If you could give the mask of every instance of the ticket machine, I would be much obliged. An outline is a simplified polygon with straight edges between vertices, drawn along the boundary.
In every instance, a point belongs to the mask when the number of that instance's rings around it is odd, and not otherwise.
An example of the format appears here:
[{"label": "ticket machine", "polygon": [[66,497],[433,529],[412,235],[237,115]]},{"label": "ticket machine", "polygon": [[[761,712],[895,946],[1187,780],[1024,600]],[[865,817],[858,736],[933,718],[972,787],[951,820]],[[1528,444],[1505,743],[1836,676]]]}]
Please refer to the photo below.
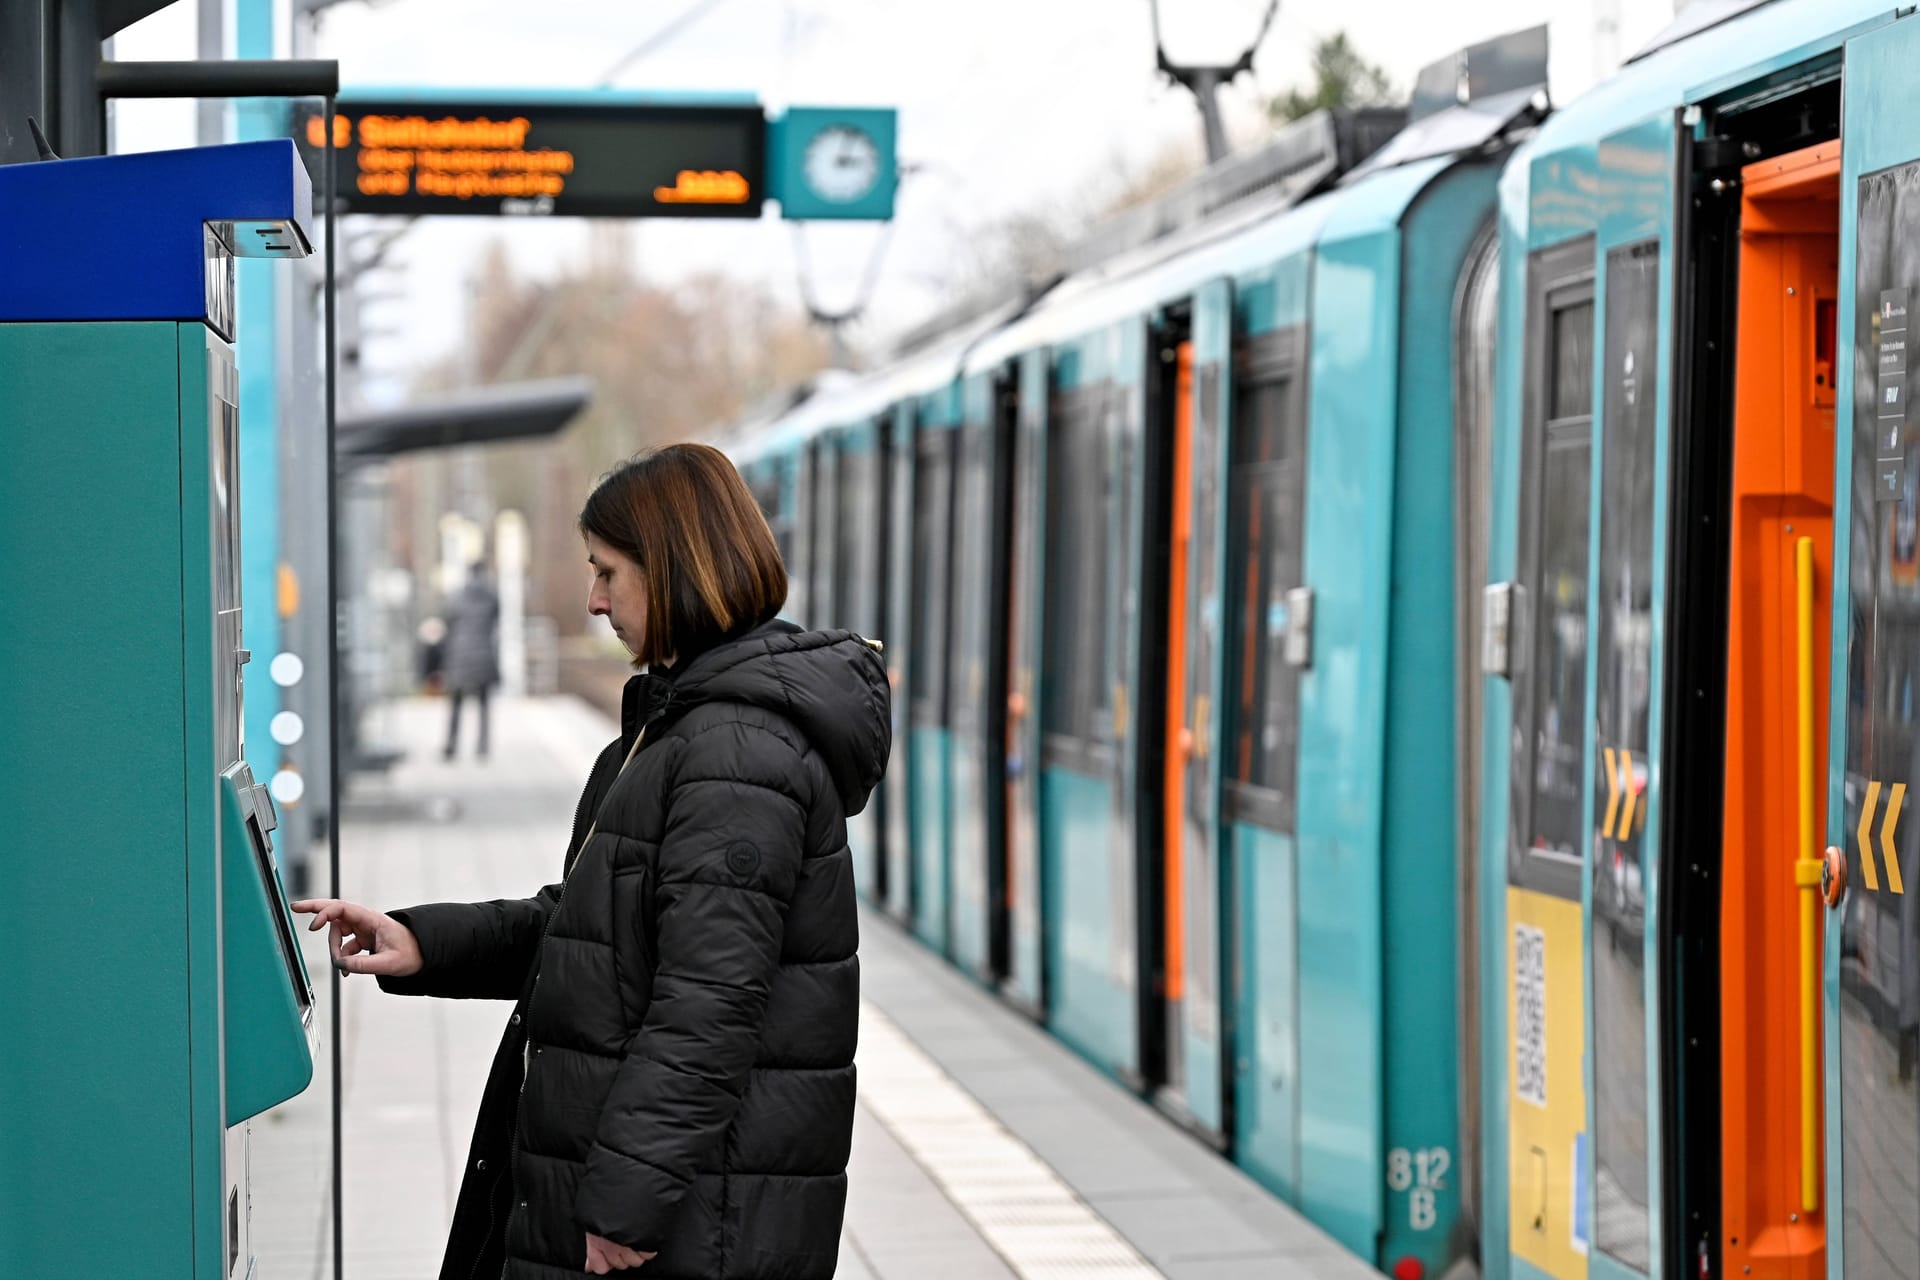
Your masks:
[{"label": "ticket machine", "polygon": [[313,996],[273,850],[274,806],[244,763],[237,387],[234,356],[234,258],[303,256],[310,250],[311,186],[290,141],[0,166],[0,907],[0,1275],[108,1274],[205,1280],[251,1275],[248,1118],[304,1090],[313,1074]]}]

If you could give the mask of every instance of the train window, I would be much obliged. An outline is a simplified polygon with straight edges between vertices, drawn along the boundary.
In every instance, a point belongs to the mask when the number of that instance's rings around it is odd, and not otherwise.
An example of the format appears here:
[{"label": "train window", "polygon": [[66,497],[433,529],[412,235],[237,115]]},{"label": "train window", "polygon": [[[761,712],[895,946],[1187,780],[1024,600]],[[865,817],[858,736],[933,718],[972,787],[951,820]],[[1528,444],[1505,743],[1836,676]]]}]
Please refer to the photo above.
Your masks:
[{"label": "train window", "polygon": [[1580,810],[1584,777],[1584,738],[1590,441],[1563,436],[1548,442],[1543,473],[1539,592],[1533,672],[1535,702],[1533,771],[1535,788],[1529,846],[1534,851],[1578,862],[1580,855]]},{"label": "train window", "polygon": [[751,462],[739,467],[740,473],[764,518],[771,525],[776,516],[777,502],[769,482],[770,476],[767,463]]},{"label": "train window", "polygon": [[1557,309],[1553,314],[1551,347],[1552,351],[1551,418],[1557,421],[1590,416],[1592,403],[1594,340],[1594,308],[1591,300]]},{"label": "train window", "polygon": [[1836,520],[1835,537],[1848,539],[1852,570],[1845,580],[1850,636],[1844,657],[1847,673],[1844,806],[1832,819],[1842,831],[1881,831],[1876,851],[1851,847],[1853,880],[1833,921],[1842,928],[1838,948],[1840,1090],[1845,1259],[1849,1278],[1909,1275],[1920,1248],[1915,1118],[1920,1106],[1920,914],[1914,909],[1920,880],[1920,828],[1912,800],[1920,756],[1920,541],[1915,540],[1920,503],[1920,456],[1911,409],[1898,419],[1899,441],[1882,438],[1888,377],[1900,379],[1900,398],[1910,403],[1916,389],[1911,348],[1887,330],[1905,326],[1913,299],[1920,299],[1920,164],[1878,171],[1859,180],[1855,275],[1842,281],[1855,312],[1855,349],[1841,354],[1841,385],[1853,395],[1850,528]]},{"label": "train window", "polygon": [[[988,594],[986,553],[991,525],[986,451],[990,442],[988,423],[972,422],[960,428],[958,471],[955,484],[954,586],[955,662],[963,680],[984,669]],[[970,687],[962,694],[971,702],[976,695]]]},{"label": "train window", "polygon": [[[1652,681],[1651,661],[1656,369],[1660,261],[1657,243],[1618,249],[1608,254],[1604,346],[1602,490],[1609,497],[1596,514],[1600,544],[1596,636],[1596,730],[1592,763],[1597,797],[1612,794],[1618,784],[1604,775],[1610,763],[1633,777],[1635,787],[1652,774],[1647,757]],[[1644,865],[1645,823],[1623,814],[1606,830],[1606,808],[1596,808],[1592,873],[1595,1150],[1598,1206],[1595,1244],[1615,1259],[1642,1273],[1650,1269],[1650,1175],[1646,1139],[1647,1095]],[[1644,815],[1645,797],[1629,812]]]},{"label": "train window", "polygon": [[[886,585],[883,600],[890,677],[897,680],[913,666],[912,639],[915,598],[912,586],[918,571],[913,554],[917,545],[917,529],[912,512],[916,458],[911,434],[902,430],[905,409],[899,409],[882,422],[887,441],[883,453],[886,478],[884,486],[886,507],[883,556]],[[896,696],[911,694],[911,676]]]},{"label": "train window", "polygon": [[752,465],[747,476],[749,487],[768,523],[783,563],[791,565],[793,536],[791,514],[784,507],[782,468],[778,462],[768,461]]},{"label": "train window", "polygon": [[1531,594],[1527,668],[1517,679],[1516,728],[1522,756],[1511,769],[1516,803],[1514,882],[1576,900],[1580,895],[1582,807],[1588,760],[1585,720],[1594,329],[1591,241],[1580,241],[1536,257],[1531,302],[1546,322],[1533,331],[1523,468],[1522,575]]},{"label": "train window", "polygon": [[1229,545],[1234,549],[1235,645],[1230,736],[1226,774],[1229,807],[1235,817],[1291,830],[1298,727],[1298,677],[1284,659],[1287,591],[1301,584],[1303,572],[1305,449],[1305,418],[1296,381],[1289,376],[1245,382],[1236,397],[1229,502]]},{"label": "train window", "polygon": [[857,440],[850,440],[840,454],[835,512],[837,541],[834,559],[833,595],[838,613],[831,625],[853,629],[865,635],[876,634],[869,604],[872,593],[871,575],[862,552],[877,528],[870,516],[874,456],[871,447]]},{"label": "train window", "polygon": [[912,590],[910,689],[915,718],[923,723],[943,723],[946,705],[948,615],[946,601],[952,544],[949,532],[952,492],[952,431],[937,429],[920,431],[914,479]]},{"label": "train window", "polygon": [[796,451],[787,465],[791,468],[789,495],[790,552],[786,562],[789,575],[789,593],[785,616],[807,626],[812,604],[810,585],[812,564],[817,552],[813,544],[814,477],[816,462],[814,449],[803,447]]},{"label": "train window", "polygon": [[837,524],[840,517],[839,489],[840,449],[836,443],[822,440],[812,447],[814,462],[812,470],[811,508],[813,525],[809,548],[810,601],[807,625],[816,628],[832,628],[844,625],[840,616],[843,604],[833,589],[837,578]]},{"label": "train window", "polygon": [[1107,523],[1112,494],[1104,405],[1106,388],[1089,386],[1060,396],[1056,404],[1047,446],[1048,531],[1046,574],[1043,728],[1048,735],[1085,744],[1108,741],[1112,725],[1102,722],[1114,638],[1109,620],[1108,548],[1111,541]]}]

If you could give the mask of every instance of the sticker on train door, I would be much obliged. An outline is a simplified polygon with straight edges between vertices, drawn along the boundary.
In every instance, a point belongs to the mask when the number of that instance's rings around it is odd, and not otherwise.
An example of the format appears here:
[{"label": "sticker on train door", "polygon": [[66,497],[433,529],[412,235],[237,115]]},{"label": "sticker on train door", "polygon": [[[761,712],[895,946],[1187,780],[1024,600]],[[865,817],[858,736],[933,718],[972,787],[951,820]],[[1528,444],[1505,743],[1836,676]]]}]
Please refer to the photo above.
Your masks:
[{"label": "sticker on train door", "polygon": [[1521,1099],[1543,1109],[1547,1104],[1546,941],[1543,929],[1517,923],[1514,928],[1515,955],[1514,978],[1516,1012],[1514,1037],[1515,1057],[1515,1093]]}]

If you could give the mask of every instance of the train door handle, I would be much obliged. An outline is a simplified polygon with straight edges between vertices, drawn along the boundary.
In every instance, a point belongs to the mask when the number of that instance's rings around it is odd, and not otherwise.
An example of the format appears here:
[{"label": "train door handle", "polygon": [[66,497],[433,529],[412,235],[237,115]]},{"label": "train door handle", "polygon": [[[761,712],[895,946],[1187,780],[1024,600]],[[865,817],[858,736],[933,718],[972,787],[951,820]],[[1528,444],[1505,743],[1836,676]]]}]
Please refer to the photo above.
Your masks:
[{"label": "train door handle", "polygon": [[1483,588],[1482,606],[1480,667],[1483,675],[1510,680],[1516,668],[1513,640],[1513,629],[1519,586],[1516,582],[1491,583]]},{"label": "train door handle", "polygon": [[1311,587],[1302,586],[1289,590],[1285,596],[1286,624],[1283,645],[1283,656],[1288,665],[1298,670],[1311,669],[1313,658],[1313,628],[1314,592]]},{"label": "train door handle", "polygon": [[1825,851],[1820,873],[1820,890],[1826,905],[1830,908],[1837,908],[1843,899],[1847,885],[1848,870],[1845,855],[1840,849],[1830,846]]}]

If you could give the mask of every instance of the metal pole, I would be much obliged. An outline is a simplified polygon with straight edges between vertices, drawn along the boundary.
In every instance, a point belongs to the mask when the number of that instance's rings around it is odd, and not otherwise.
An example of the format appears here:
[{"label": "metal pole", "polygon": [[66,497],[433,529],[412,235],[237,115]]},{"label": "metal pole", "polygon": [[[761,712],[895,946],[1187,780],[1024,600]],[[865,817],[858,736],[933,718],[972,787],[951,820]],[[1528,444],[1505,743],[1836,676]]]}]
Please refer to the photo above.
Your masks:
[{"label": "metal pole", "polygon": [[[335,165],[330,154],[322,168],[325,267],[324,288],[324,370],[327,563],[327,603],[328,697],[333,704],[328,718],[329,821],[328,828],[330,896],[340,897],[340,709],[336,692],[339,687],[339,601],[337,571],[340,544],[337,501],[336,410],[335,261],[336,233]],[[335,1280],[344,1279],[343,1124],[341,973],[337,966],[329,965],[331,998],[331,1054],[333,1249]],[[331,92],[325,96],[323,138],[332,140],[336,104]]]},{"label": "metal pole", "polygon": [[1208,165],[1216,163],[1230,154],[1219,101],[1219,88],[1230,69],[1211,67],[1190,68],[1188,84],[1198,103],[1202,118],[1204,139]]},{"label": "metal pole", "polygon": [[1194,95],[1202,115],[1204,138],[1209,166],[1226,157],[1229,149],[1218,102],[1218,88],[1253,69],[1255,55],[1271,29],[1279,8],[1279,0],[1269,0],[1256,35],[1237,60],[1230,64],[1191,66],[1176,64],[1168,57],[1161,35],[1158,0],[1149,0],[1158,69],[1171,80],[1188,88]]},{"label": "metal pole", "polygon": [[[197,31],[196,50],[202,63],[218,62],[224,60],[224,13],[227,0],[199,0],[197,12]],[[197,102],[197,140],[201,146],[217,145],[225,141],[226,103],[220,100],[203,98]]]}]

